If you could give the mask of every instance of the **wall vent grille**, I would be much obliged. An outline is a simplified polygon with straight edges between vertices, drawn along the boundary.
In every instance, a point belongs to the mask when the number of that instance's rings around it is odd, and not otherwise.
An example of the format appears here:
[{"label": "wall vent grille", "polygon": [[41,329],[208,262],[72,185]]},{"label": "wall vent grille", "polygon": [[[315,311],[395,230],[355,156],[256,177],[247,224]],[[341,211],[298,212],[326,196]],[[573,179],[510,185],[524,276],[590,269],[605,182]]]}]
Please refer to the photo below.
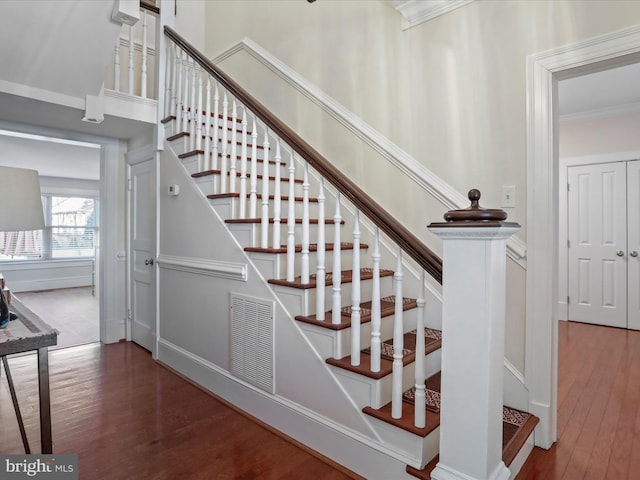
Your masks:
[{"label": "wall vent grille", "polygon": [[231,293],[231,373],[266,391],[274,394],[274,366],[274,302],[267,300]]}]

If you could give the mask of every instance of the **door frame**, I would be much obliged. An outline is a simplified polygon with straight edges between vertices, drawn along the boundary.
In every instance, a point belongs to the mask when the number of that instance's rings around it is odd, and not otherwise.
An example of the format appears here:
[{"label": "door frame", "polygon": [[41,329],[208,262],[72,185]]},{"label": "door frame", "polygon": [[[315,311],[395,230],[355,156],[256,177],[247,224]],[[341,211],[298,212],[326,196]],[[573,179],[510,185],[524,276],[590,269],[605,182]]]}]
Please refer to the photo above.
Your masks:
[{"label": "door frame", "polygon": [[640,58],[640,24],[600,36],[528,56],[526,67],[527,143],[527,246],[525,380],[530,392],[529,408],[540,420],[535,432],[535,445],[549,449],[557,438],[558,306],[559,208],[559,173],[557,81],[605,69],[637,62]]},{"label": "door frame", "polygon": [[[157,257],[158,249],[158,229],[159,225],[158,210],[158,201],[157,197],[159,168],[158,167],[158,151],[151,144],[127,152],[125,156],[127,167],[126,221],[126,247],[127,255],[126,278],[126,308],[127,312],[125,329],[127,341],[132,341],[132,308],[133,284],[131,264],[132,259],[131,232],[131,225],[132,217],[131,213],[132,205],[132,173],[131,166],[140,163],[147,161],[151,161],[155,162],[154,167],[154,189],[156,193],[156,200],[155,209],[152,213],[155,217],[154,248],[155,253],[153,257]],[[152,310],[153,321],[155,325],[155,332],[153,345],[151,353],[153,358],[157,359],[159,331],[158,298],[158,274],[154,275],[154,303],[152,306]]]},{"label": "door frame", "polygon": [[569,283],[568,260],[568,250],[567,246],[568,234],[568,193],[564,185],[566,185],[568,180],[568,168],[575,166],[612,163],[617,162],[625,162],[633,160],[640,159],[640,150],[636,151],[620,152],[561,158],[559,160],[559,185],[563,188],[559,188],[559,232],[558,241],[559,249],[558,272],[559,279],[558,286],[558,300],[557,307],[559,320],[568,320],[568,305],[566,299],[568,295]]}]

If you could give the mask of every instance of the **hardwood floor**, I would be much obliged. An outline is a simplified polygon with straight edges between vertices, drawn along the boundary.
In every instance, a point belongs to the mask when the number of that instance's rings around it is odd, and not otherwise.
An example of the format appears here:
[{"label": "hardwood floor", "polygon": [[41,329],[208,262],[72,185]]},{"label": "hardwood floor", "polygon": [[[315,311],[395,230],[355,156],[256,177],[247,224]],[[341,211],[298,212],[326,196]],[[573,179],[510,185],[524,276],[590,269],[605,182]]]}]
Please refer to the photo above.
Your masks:
[{"label": "hardwood floor", "polygon": [[[104,346],[93,344],[57,350],[50,353],[51,385],[54,453],[74,453],[79,455],[79,477],[84,480],[129,479],[217,479],[221,480],[240,479],[317,479],[338,480],[358,477],[336,465],[329,464],[233,410],[213,397],[152,360],[148,352],[132,343],[121,343]],[[40,452],[38,423],[36,358],[33,354],[19,357],[10,357],[10,366],[16,386],[32,451]],[[21,441],[4,375],[0,383],[0,453],[23,453]]]},{"label": "hardwood floor", "polygon": [[558,441],[549,451],[536,448],[517,476],[517,480],[577,480],[581,479],[618,480],[640,478],[640,332],[568,322],[559,322]]},{"label": "hardwood floor", "polygon": [[[80,476],[83,480],[132,478],[139,479],[319,479],[336,480],[356,477],[338,466],[328,464],[235,411],[154,361],[146,351],[130,342],[104,346],[93,344],[53,351],[50,356],[54,447],[55,453],[78,453],[80,463]],[[560,321],[559,344],[558,441],[549,451],[536,448],[518,476],[517,480],[640,479],[640,332]],[[39,451],[36,369],[35,355],[9,357],[32,450]],[[0,453],[22,453],[21,442],[5,378],[0,379]]]}]

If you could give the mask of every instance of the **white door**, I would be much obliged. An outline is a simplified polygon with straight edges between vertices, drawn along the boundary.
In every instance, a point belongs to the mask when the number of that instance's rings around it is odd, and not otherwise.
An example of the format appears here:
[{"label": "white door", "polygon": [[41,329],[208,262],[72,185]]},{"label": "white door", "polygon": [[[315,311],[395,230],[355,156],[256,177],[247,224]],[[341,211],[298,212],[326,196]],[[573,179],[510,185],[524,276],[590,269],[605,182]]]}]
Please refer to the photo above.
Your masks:
[{"label": "white door", "polygon": [[155,340],[155,200],[155,163],[153,159],[149,159],[142,162],[131,165],[130,220],[130,251],[131,305],[130,320],[132,340],[147,349],[153,352]]},{"label": "white door", "polygon": [[627,241],[628,255],[627,259],[628,265],[628,328],[640,330],[640,160],[636,160],[627,162],[627,189],[628,243]]},{"label": "white door", "polygon": [[626,162],[568,167],[569,195],[569,229],[568,233],[569,243],[569,320],[619,327],[627,327],[627,195]]}]

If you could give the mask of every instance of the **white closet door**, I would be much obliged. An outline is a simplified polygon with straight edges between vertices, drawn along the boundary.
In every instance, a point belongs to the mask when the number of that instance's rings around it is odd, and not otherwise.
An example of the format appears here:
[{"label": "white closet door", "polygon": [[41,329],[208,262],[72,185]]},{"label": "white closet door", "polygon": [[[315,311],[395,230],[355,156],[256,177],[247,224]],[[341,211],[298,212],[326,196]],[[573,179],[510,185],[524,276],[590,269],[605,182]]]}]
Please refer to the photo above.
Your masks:
[{"label": "white closet door", "polygon": [[626,166],[624,162],[568,167],[569,193],[569,306],[569,319],[577,321],[617,327],[627,327],[627,287]]},{"label": "white closet door", "polygon": [[627,162],[627,183],[628,249],[628,328],[638,330],[640,330],[640,160],[636,160]]}]

